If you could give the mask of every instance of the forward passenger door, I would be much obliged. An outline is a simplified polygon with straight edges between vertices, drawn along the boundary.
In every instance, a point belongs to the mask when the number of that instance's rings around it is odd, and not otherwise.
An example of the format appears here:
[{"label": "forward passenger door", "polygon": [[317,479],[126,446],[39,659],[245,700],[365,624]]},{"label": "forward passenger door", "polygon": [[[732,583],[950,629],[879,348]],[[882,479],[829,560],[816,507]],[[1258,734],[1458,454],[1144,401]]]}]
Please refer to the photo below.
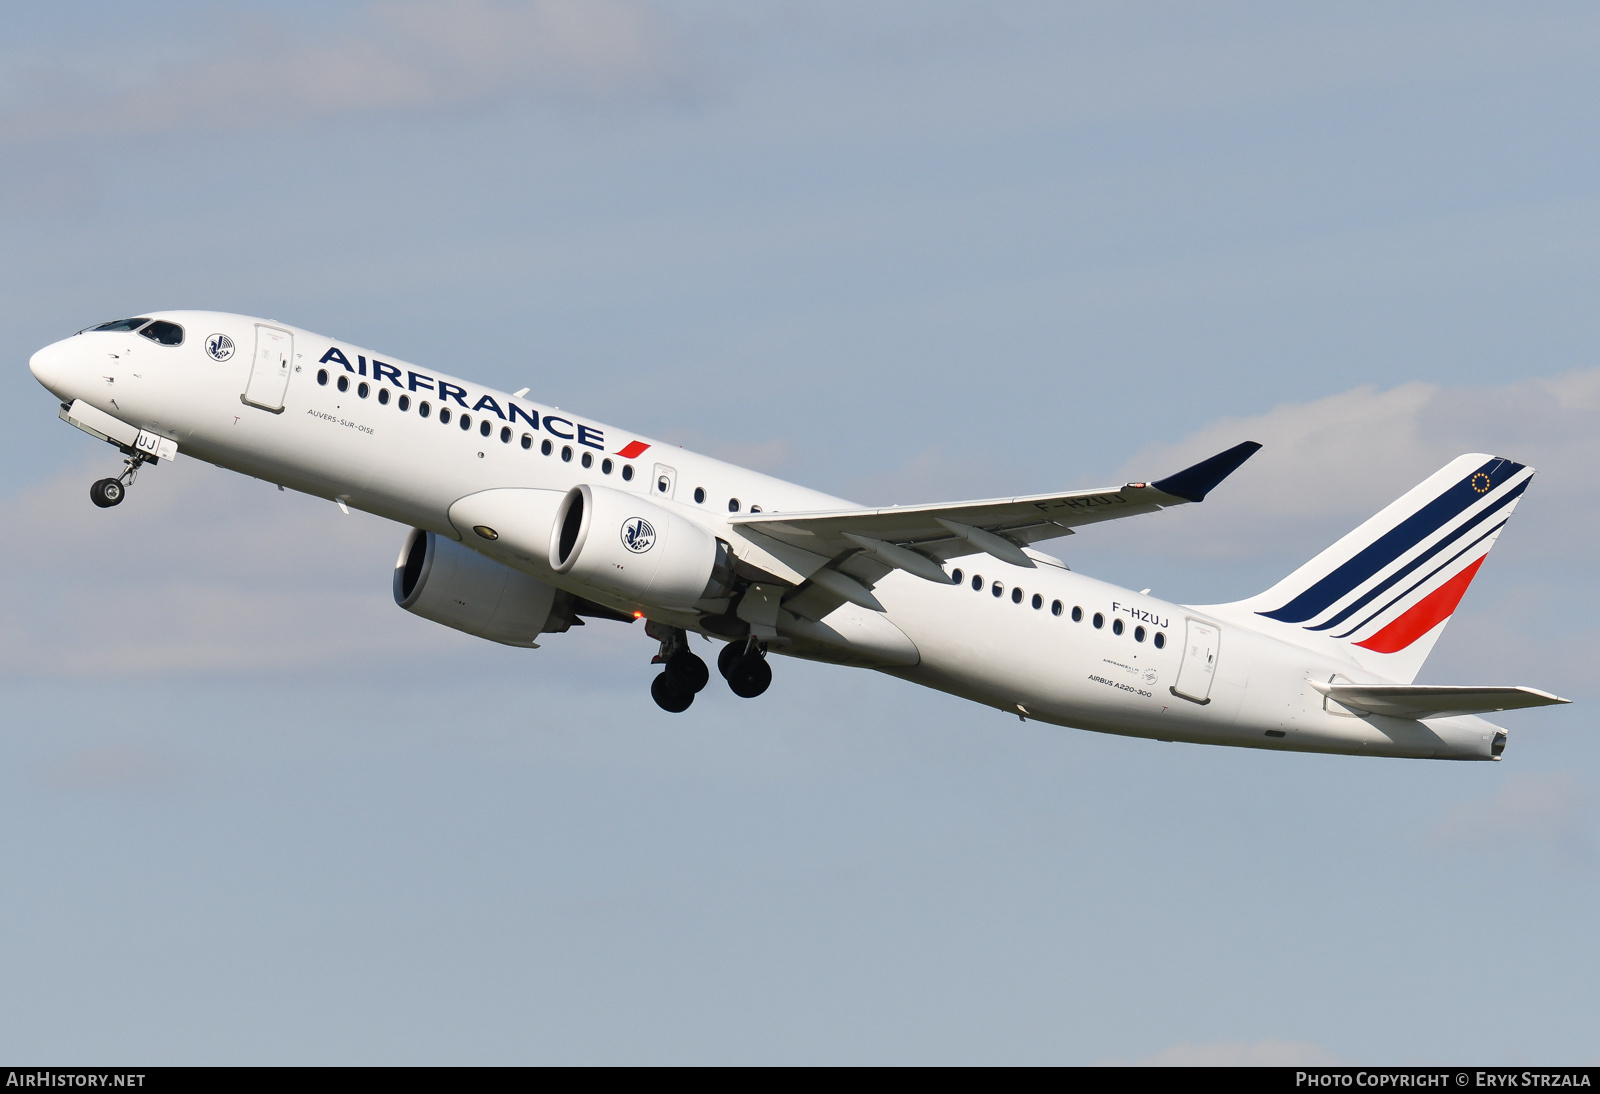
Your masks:
[{"label": "forward passenger door", "polygon": [[293,338],[290,332],[269,326],[257,325],[255,350],[243,400],[247,404],[276,413],[283,411],[285,394],[293,362]]}]

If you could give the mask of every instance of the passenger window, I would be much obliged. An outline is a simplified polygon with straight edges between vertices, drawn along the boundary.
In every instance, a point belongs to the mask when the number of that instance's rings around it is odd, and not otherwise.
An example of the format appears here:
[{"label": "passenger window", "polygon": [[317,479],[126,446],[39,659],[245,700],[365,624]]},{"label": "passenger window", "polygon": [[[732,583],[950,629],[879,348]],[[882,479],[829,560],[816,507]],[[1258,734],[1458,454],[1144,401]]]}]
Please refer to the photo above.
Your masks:
[{"label": "passenger window", "polygon": [[1031,605],[1033,609],[1038,610],[1042,608],[1043,602],[1042,596],[1038,594],[1034,594],[1031,601]]},{"label": "passenger window", "polygon": [[419,417],[426,419],[430,415],[431,409],[430,403],[426,400],[420,402],[418,407]]},{"label": "passenger window", "polygon": [[706,494],[704,488],[696,487],[693,493],[694,501],[698,504],[704,502]]},{"label": "passenger window", "polygon": [[1053,615],[1059,617],[1063,611],[1063,603],[1059,600],[1052,601],[1051,610]]},{"label": "passenger window", "polygon": [[1003,594],[1004,590],[1003,583],[999,581],[995,581],[992,585],[991,590],[992,596],[999,599]]},{"label": "passenger window", "polygon": [[633,468],[631,464],[625,464],[622,469],[621,475],[624,481],[630,481],[633,477]]},{"label": "passenger window", "polygon": [[405,394],[401,394],[397,400],[397,407],[401,412],[405,412],[409,410],[410,403],[409,396]]},{"label": "passenger window", "polygon": [[1165,642],[1165,637],[1163,632],[1156,632],[1153,638],[1153,645],[1158,649],[1164,648]]},{"label": "passenger window", "polygon": [[552,453],[553,447],[552,442],[548,439],[542,440],[541,449],[541,455],[548,456]]},{"label": "passenger window", "polygon": [[90,328],[91,331],[100,332],[119,332],[134,331],[151,321],[148,317],[117,320],[109,322]]},{"label": "passenger window", "polygon": [[446,406],[442,406],[439,411],[438,420],[443,424],[448,424],[451,418],[451,410]]},{"label": "passenger window", "polygon": [[601,468],[603,474],[608,475],[612,473],[614,465],[612,460],[610,458],[602,459]]},{"label": "passenger window", "polygon": [[320,386],[326,386],[329,380],[327,369],[319,369],[316,376],[317,382]]},{"label": "passenger window", "polygon": [[1134,631],[1134,640],[1141,643],[1145,640],[1146,634],[1145,628],[1142,626],[1137,626]]},{"label": "passenger window", "polygon": [[959,568],[953,570],[951,575],[953,584],[958,585],[962,583],[964,578],[963,571]]},{"label": "passenger window", "polygon": [[585,452],[581,458],[581,465],[586,469],[591,468],[593,463],[592,454]]},{"label": "passenger window", "polygon": [[480,422],[480,435],[486,438],[491,435],[493,428],[492,423],[486,419]]},{"label": "passenger window", "polygon": [[1104,618],[1102,614],[1097,612],[1093,615],[1092,622],[1094,629],[1101,629],[1104,625]]},{"label": "passenger window", "polygon": [[1071,616],[1072,622],[1081,622],[1083,617],[1083,612],[1080,606],[1075,606],[1072,610]]},{"label": "passenger window", "polygon": [[349,381],[347,376],[342,375],[338,377],[336,387],[341,392],[347,392],[349,388]]},{"label": "passenger window", "polygon": [[470,415],[466,414],[460,415],[459,426],[462,431],[469,431],[472,423]]},{"label": "passenger window", "polygon": [[182,344],[184,337],[184,329],[177,324],[157,319],[139,332],[140,335],[165,346],[176,346]]},{"label": "passenger window", "polygon": [[1119,636],[1123,633],[1124,627],[1123,621],[1119,618],[1113,620],[1112,630],[1114,634]]},{"label": "passenger window", "polygon": [[749,512],[753,514],[760,513],[763,511],[761,506],[757,505],[753,505],[749,507]]},{"label": "passenger window", "polygon": [[974,575],[971,581],[971,586],[974,591],[981,591],[983,587],[984,581],[981,575]]},{"label": "passenger window", "polygon": [[1020,587],[1013,587],[1011,599],[1014,604],[1019,604],[1022,602],[1024,594]]},{"label": "passenger window", "polygon": [[503,426],[500,431],[500,438],[503,443],[510,443],[512,436],[512,430],[507,426]]},{"label": "passenger window", "polygon": [[378,395],[378,402],[382,405],[387,405],[390,400],[390,393],[388,388],[380,388]]},{"label": "passenger window", "polygon": [[740,501],[736,498],[730,498],[727,508],[730,513],[737,513],[740,509]]},{"label": "passenger window", "polygon": [[569,446],[563,446],[561,453],[561,458],[563,462],[570,462],[573,454],[573,449]]},{"label": "passenger window", "polygon": [[532,443],[533,439],[529,433],[522,434],[520,443],[522,448],[529,451],[532,447]]},{"label": "passenger window", "polygon": [[368,397],[370,390],[369,386],[365,381],[358,383],[357,390],[358,397],[364,399]]}]

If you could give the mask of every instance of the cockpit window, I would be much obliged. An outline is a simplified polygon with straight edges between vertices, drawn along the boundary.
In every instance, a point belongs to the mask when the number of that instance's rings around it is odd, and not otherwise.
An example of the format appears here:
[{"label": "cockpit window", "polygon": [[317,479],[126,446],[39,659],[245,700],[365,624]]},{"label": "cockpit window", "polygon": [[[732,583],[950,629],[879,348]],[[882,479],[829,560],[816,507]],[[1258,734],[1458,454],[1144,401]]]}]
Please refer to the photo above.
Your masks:
[{"label": "cockpit window", "polygon": [[104,323],[88,329],[97,332],[111,332],[134,331],[151,321],[148,317],[125,319]]},{"label": "cockpit window", "polygon": [[163,345],[170,346],[180,345],[184,338],[184,331],[181,326],[167,321],[156,320],[143,329],[139,331],[140,335]]}]

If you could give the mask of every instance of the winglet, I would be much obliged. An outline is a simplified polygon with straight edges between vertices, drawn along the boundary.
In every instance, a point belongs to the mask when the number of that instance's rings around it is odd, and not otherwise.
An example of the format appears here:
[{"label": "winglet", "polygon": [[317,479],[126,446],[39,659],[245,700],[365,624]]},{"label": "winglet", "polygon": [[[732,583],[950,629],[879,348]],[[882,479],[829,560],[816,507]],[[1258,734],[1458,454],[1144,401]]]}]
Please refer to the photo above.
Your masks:
[{"label": "winglet", "polygon": [[1149,483],[1151,487],[1178,498],[1197,503],[1262,447],[1258,442],[1247,441],[1161,480]]}]

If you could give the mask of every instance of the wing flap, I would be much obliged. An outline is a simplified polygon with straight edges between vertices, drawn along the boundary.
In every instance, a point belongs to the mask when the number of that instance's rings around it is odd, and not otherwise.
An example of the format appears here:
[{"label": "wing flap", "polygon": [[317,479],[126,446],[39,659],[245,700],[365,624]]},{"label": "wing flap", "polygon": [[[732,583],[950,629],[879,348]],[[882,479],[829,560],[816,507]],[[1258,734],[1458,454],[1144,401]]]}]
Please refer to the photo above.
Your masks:
[{"label": "wing flap", "polygon": [[1312,681],[1314,688],[1334,701],[1351,708],[1379,715],[1416,719],[1448,715],[1477,714],[1566,703],[1570,701],[1532,687],[1508,686],[1463,686],[1328,684]]}]

